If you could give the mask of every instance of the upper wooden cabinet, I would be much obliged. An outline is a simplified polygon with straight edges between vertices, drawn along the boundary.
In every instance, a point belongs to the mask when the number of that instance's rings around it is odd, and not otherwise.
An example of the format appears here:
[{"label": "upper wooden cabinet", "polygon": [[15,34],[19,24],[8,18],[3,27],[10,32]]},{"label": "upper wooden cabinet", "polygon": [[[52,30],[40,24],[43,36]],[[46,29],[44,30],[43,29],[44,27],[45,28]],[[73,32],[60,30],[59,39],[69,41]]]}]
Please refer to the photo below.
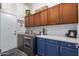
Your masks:
[{"label": "upper wooden cabinet", "polygon": [[59,24],[65,24],[78,23],[78,4],[76,3],[61,3],[63,4],[59,4],[44,10],[39,12],[27,17],[25,17],[25,25],[26,27],[33,26],[37,26],[46,25]]},{"label": "upper wooden cabinet", "polygon": [[26,16],[25,19],[25,27],[29,27],[29,17]]},{"label": "upper wooden cabinet", "polygon": [[32,15],[30,16],[29,17],[29,26],[33,26],[34,24],[34,16]]},{"label": "upper wooden cabinet", "polygon": [[47,25],[47,14],[48,10],[47,9],[40,12],[40,21],[41,25]]},{"label": "upper wooden cabinet", "polygon": [[73,23],[77,23],[78,21],[78,7],[77,3],[64,3],[60,4],[60,23],[64,23],[65,24],[70,23],[68,24]]},{"label": "upper wooden cabinet", "polygon": [[35,14],[34,15],[34,26],[39,26],[40,24],[40,15],[41,14],[37,13]]},{"label": "upper wooden cabinet", "polygon": [[59,23],[60,13],[60,5],[57,5],[48,9],[48,24],[58,24]]}]

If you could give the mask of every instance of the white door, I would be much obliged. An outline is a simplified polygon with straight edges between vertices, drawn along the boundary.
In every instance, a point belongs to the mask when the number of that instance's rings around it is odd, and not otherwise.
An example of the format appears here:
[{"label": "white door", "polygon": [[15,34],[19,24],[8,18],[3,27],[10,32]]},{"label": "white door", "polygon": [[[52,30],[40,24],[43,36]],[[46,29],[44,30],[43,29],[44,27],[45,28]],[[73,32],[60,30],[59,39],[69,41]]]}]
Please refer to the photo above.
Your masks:
[{"label": "white door", "polygon": [[0,50],[1,48],[1,12],[0,14]]},{"label": "white door", "polygon": [[17,47],[17,35],[15,34],[16,28],[16,23],[17,21],[15,16],[8,14],[5,13],[1,13],[1,51],[3,52]]}]

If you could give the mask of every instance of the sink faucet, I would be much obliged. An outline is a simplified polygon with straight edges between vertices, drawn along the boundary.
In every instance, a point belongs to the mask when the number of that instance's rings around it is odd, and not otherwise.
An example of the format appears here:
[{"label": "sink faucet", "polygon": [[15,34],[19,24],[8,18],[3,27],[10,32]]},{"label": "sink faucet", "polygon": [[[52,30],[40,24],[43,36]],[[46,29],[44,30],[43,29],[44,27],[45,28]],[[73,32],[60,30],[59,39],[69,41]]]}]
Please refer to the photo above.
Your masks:
[{"label": "sink faucet", "polygon": [[47,29],[43,28],[42,31],[43,31],[43,35],[47,35]]}]

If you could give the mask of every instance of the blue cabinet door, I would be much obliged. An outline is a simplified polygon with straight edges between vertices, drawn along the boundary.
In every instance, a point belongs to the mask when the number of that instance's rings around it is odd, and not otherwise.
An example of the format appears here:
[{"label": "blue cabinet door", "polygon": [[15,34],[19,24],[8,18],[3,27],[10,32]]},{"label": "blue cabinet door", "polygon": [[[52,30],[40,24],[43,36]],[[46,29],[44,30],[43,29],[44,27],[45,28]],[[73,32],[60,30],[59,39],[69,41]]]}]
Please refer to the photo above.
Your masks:
[{"label": "blue cabinet door", "polygon": [[61,47],[60,49],[61,53],[60,51],[62,57],[63,56],[77,56],[78,54],[78,49],[76,47],[75,49],[67,47]]},{"label": "blue cabinet door", "polygon": [[48,43],[50,44],[46,44],[46,56],[58,56],[58,45],[52,44]]},{"label": "blue cabinet door", "polygon": [[45,56],[45,39],[43,38],[37,38],[37,54],[40,55]]}]

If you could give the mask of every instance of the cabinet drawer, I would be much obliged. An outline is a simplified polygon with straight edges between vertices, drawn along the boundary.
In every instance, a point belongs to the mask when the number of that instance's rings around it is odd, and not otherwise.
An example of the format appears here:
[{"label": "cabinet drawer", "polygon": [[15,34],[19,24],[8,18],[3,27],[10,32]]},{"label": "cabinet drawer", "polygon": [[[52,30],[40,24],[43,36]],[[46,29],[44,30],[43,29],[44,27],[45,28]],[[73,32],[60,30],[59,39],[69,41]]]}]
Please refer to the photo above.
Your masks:
[{"label": "cabinet drawer", "polygon": [[61,46],[69,47],[72,48],[76,48],[75,44],[73,43],[65,42],[61,42]]},{"label": "cabinet drawer", "polygon": [[48,39],[46,39],[46,43],[55,44],[59,44],[59,41]]}]

